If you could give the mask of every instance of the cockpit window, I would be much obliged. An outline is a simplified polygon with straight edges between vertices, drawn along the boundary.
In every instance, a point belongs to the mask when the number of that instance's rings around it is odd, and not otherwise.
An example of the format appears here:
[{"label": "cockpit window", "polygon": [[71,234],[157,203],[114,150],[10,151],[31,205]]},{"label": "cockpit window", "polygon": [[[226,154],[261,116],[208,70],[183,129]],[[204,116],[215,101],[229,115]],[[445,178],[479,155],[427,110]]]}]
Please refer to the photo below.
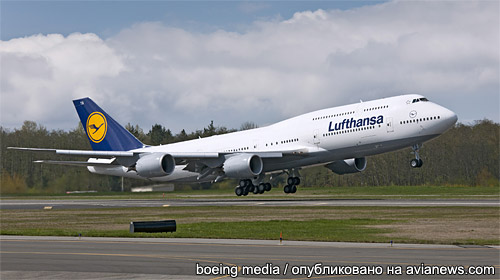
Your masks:
[{"label": "cockpit window", "polygon": [[412,103],[420,102],[421,101],[425,102],[430,101],[426,98],[425,97],[421,98],[413,99]]}]

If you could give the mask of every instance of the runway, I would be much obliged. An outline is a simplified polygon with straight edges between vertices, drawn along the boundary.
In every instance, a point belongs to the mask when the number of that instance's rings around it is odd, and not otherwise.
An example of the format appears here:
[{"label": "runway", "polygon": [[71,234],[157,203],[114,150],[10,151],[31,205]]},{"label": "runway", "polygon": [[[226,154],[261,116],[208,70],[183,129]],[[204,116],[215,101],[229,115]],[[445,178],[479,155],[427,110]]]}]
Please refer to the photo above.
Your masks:
[{"label": "runway", "polygon": [[[471,266],[487,266],[495,270],[495,275],[463,276],[467,279],[498,279],[500,264],[498,247],[471,246],[467,248],[450,245],[426,245],[394,244],[350,243],[308,242],[284,241],[282,245],[277,241],[246,240],[172,239],[94,238],[1,236],[1,279],[12,279],[34,278],[41,279],[83,279],[94,278],[117,279],[130,278],[141,279],[229,279],[234,275],[241,279],[249,278],[270,279],[308,279],[308,268],[321,267],[338,268],[343,267],[343,272],[333,275],[311,274],[312,278],[352,277],[346,274],[348,267],[368,268],[382,271],[382,275],[368,275],[361,277],[368,279],[384,279],[388,277],[387,272],[396,267],[401,267],[403,276],[409,266],[420,268],[421,264],[448,267],[464,266],[466,270]],[[197,275],[209,266],[223,269],[227,267],[227,273],[214,273],[210,275]],[[452,279],[461,278],[456,275],[441,275],[438,279]],[[429,275],[415,275],[414,279],[429,279]],[[233,275],[229,269],[235,266],[239,268],[233,270]],[[402,278],[394,275],[395,279]]]},{"label": "runway", "polygon": [[161,207],[165,205],[172,206],[365,206],[382,207],[397,206],[401,207],[454,206],[491,207],[500,207],[500,201],[493,199],[480,199],[476,200],[468,199],[381,199],[306,199],[274,200],[256,199],[252,200],[246,199],[167,199],[164,200],[160,199],[50,199],[46,200],[30,199],[2,199],[0,202],[0,209],[42,209],[45,207],[51,207],[54,209],[74,209],[97,208],[120,207]]}]

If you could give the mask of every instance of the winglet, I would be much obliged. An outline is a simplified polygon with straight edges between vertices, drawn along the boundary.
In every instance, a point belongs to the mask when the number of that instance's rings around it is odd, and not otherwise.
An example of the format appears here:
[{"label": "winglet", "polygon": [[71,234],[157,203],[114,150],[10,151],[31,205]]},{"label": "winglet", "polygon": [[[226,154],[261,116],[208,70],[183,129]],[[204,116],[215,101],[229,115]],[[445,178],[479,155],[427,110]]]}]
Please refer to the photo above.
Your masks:
[{"label": "winglet", "polygon": [[143,147],[145,145],[141,142],[128,131],[124,128],[103,110],[93,101],[89,98],[78,99],[73,100],[74,105],[89,141],[93,150],[100,151],[127,151]]}]

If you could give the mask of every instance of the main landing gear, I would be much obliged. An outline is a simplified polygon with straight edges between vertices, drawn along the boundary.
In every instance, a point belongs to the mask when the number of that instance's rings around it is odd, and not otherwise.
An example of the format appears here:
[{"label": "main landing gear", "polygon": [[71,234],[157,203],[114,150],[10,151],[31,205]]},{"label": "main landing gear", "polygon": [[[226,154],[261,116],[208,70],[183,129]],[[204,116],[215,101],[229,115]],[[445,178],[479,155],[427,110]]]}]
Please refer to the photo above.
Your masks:
[{"label": "main landing gear", "polygon": [[284,192],[287,193],[295,193],[297,190],[297,185],[301,184],[300,183],[300,178],[298,177],[289,177],[287,180],[287,184],[288,185],[284,186]]},{"label": "main landing gear", "polygon": [[[256,185],[254,185],[255,182],[259,182],[263,180],[264,176],[259,177],[254,180],[248,179],[244,179],[240,180],[238,185],[235,189],[235,194],[238,196],[247,196],[251,191],[255,194],[262,194],[267,191],[271,191],[272,185],[269,183],[259,183]],[[275,177],[281,176],[283,174],[287,174],[290,176],[287,180],[287,185],[284,186],[284,192],[288,194],[289,193],[296,193],[297,187],[301,182],[299,176],[300,176],[297,169],[289,169],[288,172],[284,170],[284,171],[276,176]],[[270,180],[273,181],[273,176],[271,176]]]},{"label": "main landing gear", "polygon": [[294,193],[297,191],[297,187],[300,183],[301,182],[299,176],[299,169],[295,168],[290,168],[287,173],[289,176],[287,180],[287,185],[284,186],[284,192],[288,194],[289,193]]},{"label": "main landing gear", "polygon": [[267,191],[270,191],[272,187],[270,183],[261,183],[257,185],[253,184],[252,180],[248,179],[242,179],[244,180],[240,180],[239,184],[235,189],[235,194],[238,196],[247,196],[251,191],[255,194],[262,194]]},{"label": "main landing gear", "polygon": [[410,162],[410,166],[413,168],[418,168],[422,167],[423,163],[422,159],[419,156],[419,148],[422,146],[418,144],[415,144],[412,146],[413,152],[415,155],[415,159],[412,159]]}]

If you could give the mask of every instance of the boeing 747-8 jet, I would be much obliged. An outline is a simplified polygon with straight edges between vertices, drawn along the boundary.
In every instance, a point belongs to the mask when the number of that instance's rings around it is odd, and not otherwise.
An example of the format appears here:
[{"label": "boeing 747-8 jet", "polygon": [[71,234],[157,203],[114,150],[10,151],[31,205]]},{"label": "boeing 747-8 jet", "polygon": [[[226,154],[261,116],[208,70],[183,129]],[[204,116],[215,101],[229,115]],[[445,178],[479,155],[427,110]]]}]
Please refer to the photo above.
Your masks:
[{"label": "boeing 747-8 jet", "polygon": [[287,184],[284,188],[284,193],[295,193],[300,182],[299,169],[309,166],[322,165],[338,174],[362,172],[366,167],[366,157],[412,146],[416,158],[410,160],[411,167],[418,168],[423,164],[418,152],[422,143],[438,136],[454,125],[458,116],[453,112],[432,102],[420,95],[411,94],[381,99],[315,111],[285,120],[265,127],[159,146],[148,146],[139,141],[89,98],[78,99],[73,102],[89,140],[93,150],[68,150],[10,147],[10,149],[49,152],[58,154],[87,157],[88,161],[53,161],[45,160],[35,161],[41,163],[86,166],[91,173],[167,182],[217,182],[225,178],[240,179],[234,193],[239,196],[252,192],[256,194],[271,190],[271,183],[265,181],[265,175],[271,173],[288,174]]}]

